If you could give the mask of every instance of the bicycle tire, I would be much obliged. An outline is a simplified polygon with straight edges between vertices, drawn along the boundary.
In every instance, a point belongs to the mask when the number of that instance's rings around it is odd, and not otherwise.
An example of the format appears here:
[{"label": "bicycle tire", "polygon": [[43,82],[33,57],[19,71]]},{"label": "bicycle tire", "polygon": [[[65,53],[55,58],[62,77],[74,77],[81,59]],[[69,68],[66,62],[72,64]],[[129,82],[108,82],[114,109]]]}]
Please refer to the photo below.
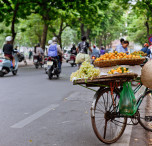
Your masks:
[{"label": "bicycle tire", "polygon": [[[151,91],[147,91],[145,94],[143,99],[138,109],[140,117],[139,115],[138,120],[141,126],[146,130],[152,132],[152,119],[150,121],[148,121],[147,122],[146,117],[150,117],[152,118],[152,114],[152,110],[148,109],[150,108],[150,104],[152,103],[152,98],[149,96],[148,98],[148,94],[152,92]],[[142,97],[142,95],[138,100],[137,104],[139,102]]]},{"label": "bicycle tire", "polygon": [[[102,127],[101,130],[99,131],[100,126],[98,129],[97,122],[99,117],[98,117],[96,113],[97,113],[96,111],[100,112],[99,111],[98,109],[97,111],[98,105],[99,107],[98,102],[100,105],[104,103],[104,105],[107,104],[107,107],[109,104],[109,108],[111,105],[109,103],[111,102],[112,104],[112,98],[108,97],[108,94],[109,92],[111,96],[111,90],[110,88],[106,88],[104,89],[100,89],[96,92],[95,96],[96,100],[93,108],[94,108],[94,116],[91,116],[92,126],[95,134],[100,141],[106,144],[111,144],[116,142],[122,135],[123,134],[127,124],[127,119],[126,117],[120,118],[123,120],[120,122],[122,125],[122,126],[119,133],[117,134],[119,135],[114,134],[110,135],[110,137],[113,136],[110,140],[108,136],[109,136],[108,129],[107,131],[108,127],[108,120],[107,122],[103,127],[105,128],[104,131],[104,136],[102,136],[103,134]],[[113,91],[113,92],[115,96],[115,102],[117,106],[118,104],[119,100],[120,99],[116,97],[119,96],[119,92],[116,90]],[[106,108],[105,107],[105,112],[101,112],[102,115],[103,113],[104,119],[106,122],[105,117],[107,116],[105,116],[108,110],[106,112]],[[110,119],[109,122],[111,124],[113,124],[115,120]],[[105,95],[103,94],[107,93],[107,102],[105,102]],[[105,133],[108,133],[107,135],[107,139]],[[115,127],[117,127],[117,126],[115,123]],[[104,102],[102,101],[104,98]],[[101,120],[102,122],[104,121],[102,120]],[[117,125],[119,123],[118,121]],[[109,128],[110,130],[112,129],[110,128]],[[107,127],[107,129],[106,128],[104,127]],[[118,130],[117,128],[115,129]],[[110,108],[109,109],[110,112]],[[106,124],[107,126],[105,126]],[[100,102],[102,103],[99,103]]]}]

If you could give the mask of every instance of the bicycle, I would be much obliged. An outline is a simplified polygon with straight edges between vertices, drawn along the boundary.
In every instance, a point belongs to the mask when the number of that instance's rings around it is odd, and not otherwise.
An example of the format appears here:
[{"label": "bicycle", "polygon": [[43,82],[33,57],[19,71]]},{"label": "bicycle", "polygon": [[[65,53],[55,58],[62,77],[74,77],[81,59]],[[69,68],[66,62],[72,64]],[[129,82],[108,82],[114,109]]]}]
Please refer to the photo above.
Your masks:
[{"label": "bicycle", "polygon": [[[110,86],[106,86],[105,84],[100,84],[100,88],[96,91],[91,88],[88,88],[96,92],[94,96],[94,97],[91,108],[91,120],[93,129],[95,134],[100,141],[107,144],[115,143],[122,135],[124,133],[125,129],[128,124],[126,119],[130,118],[133,125],[137,125],[139,123],[144,129],[152,132],[152,116],[151,112],[146,109],[145,106],[146,104],[146,108],[149,101],[148,101],[150,97],[146,98],[146,96],[152,92],[149,88],[146,88],[143,93],[137,100],[137,109],[134,115],[132,116],[128,116],[120,114],[119,109],[119,103],[120,93],[122,89],[122,85],[118,86],[120,87],[115,86],[112,91]],[[138,77],[138,83],[139,83],[135,89],[134,90],[134,94],[136,94],[142,86],[142,84]],[[95,86],[95,84],[90,84],[88,83],[84,80],[83,84],[86,84],[86,88]],[[80,85],[78,82],[73,83],[83,86],[80,81]]]}]

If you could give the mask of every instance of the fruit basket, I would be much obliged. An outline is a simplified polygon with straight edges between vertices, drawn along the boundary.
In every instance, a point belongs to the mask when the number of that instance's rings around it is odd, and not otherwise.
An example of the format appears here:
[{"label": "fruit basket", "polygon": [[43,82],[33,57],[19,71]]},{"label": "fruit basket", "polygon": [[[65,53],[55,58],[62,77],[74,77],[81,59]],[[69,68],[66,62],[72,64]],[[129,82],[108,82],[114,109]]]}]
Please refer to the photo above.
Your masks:
[{"label": "fruit basket", "polygon": [[145,59],[144,57],[140,57],[139,55],[127,55],[127,54],[122,52],[118,53],[116,50],[114,53],[106,53],[98,58],[94,61],[94,65],[97,67],[107,67],[119,65],[139,65],[143,63]]},{"label": "fruit basket", "polygon": [[99,68],[106,67],[107,67],[119,65],[139,65],[143,63],[145,59],[146,58],[125,58],[121,59],[107,60],[95,61],[94,64],[96,67],[101,67]]}]

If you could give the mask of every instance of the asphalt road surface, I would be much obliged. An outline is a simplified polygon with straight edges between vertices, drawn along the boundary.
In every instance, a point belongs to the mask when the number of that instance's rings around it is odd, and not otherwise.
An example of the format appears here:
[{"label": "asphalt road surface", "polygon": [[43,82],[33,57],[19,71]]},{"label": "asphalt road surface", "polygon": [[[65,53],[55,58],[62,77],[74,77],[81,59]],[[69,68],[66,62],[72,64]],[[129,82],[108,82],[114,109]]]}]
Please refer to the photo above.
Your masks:
[{"label": "asphalt road surface", "polygon": [[[62,68],[62,73],[59,79],[55,79],[49,80],[43,69],[35,69],[34,66],[31,66],[19,68],[18,75],[14,77],[11,73],[7,75],[0,79],[0,146],[100,146],[105,145],[97,139],[93,131],[91,123],[90,113],[90,109],[94,93],[94,92],[84,88],[77,86],[73,86],[69,79],[71,73],[77,70],[77,67],[72,67],[68,64],[64,63]],[[129,125],[124,134],[118,142],[114,145],[118,146],[141,145],[147,145],[146,135],[144,130],[139,126],[131,127]]]}]

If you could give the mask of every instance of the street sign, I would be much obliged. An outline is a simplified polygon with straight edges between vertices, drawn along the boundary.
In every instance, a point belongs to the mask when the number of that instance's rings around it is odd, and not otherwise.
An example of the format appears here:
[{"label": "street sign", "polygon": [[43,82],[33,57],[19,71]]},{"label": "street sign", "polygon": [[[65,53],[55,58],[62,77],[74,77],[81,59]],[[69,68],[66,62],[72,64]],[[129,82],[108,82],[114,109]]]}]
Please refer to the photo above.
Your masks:
[{"label": "street sign", "polygon": [[152,41],[152,36],[150,36],[148,40],[149,40],[150,44]]}]

